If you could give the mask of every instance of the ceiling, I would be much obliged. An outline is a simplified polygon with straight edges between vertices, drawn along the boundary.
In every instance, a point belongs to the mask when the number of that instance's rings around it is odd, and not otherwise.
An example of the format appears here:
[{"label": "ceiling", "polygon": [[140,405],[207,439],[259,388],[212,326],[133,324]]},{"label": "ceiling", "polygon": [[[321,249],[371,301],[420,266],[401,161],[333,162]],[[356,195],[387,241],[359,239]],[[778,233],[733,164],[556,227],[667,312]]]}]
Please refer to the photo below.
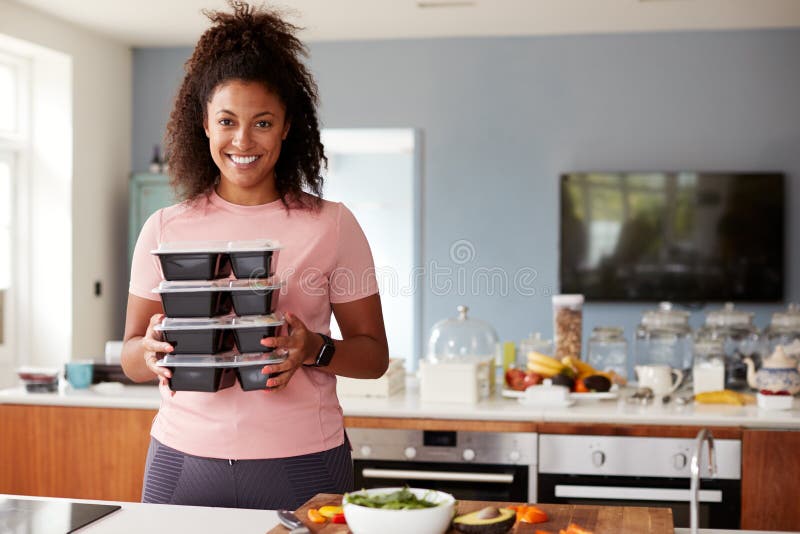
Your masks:
[{"label": "ceiling", "polygon": [[[545,35],[566,34],[800,27],[800,0],[278,0],[269,4],[290,10],[289,20],[306,29],[300,35],[304,40],[314,41],[448,37]],[[225,0],[140,0],[123,2],[104,0],[14,0],[19,3],[89,28],[133,47],[191,46],[207,26],[207,19],[200,13],[203,8],[225,9]]]}]

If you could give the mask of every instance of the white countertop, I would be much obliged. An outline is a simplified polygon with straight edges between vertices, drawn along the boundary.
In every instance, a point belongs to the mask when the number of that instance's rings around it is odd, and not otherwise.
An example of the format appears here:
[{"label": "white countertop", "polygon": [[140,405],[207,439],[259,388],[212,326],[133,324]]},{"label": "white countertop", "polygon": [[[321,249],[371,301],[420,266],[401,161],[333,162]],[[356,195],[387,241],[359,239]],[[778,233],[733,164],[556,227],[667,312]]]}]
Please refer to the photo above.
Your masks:
[{"label": "white countertop", "polygon": [[[800,400],[795,398],[793,409],[786,411],[767,411],[754,406],[707,405],[691,404],[682,407],[673,402],[666,405],[658,403],[645,406],[628,404],[624,401],[625,391],[618,400],[594,401],[580,401],[570,407],[560,408],[546,408],[525,406],[514,400],[497,396],[477,404],[421,403],[414,379],[409,379],[406,391],[389,398],[356,398],[344,397],[340,399],[345,416],[520,421],[543,422],[583,422],[628,424],[718,426],[738,426],[753,428],[800,429]],[[161,399],[155,386],[125,386],[115,383],[103,383],[86,390],[73,390],[66,385],[57,393],[26,393],[22,387],[0,391],[0,404],[18,404],[158,409]]]},{"label": "white countertop", "polygon": [[[263,534],[279,524],[276,511],[149,504],[137,503],[21,496],[0,494],[0,498],[10,498],[120,505],[121,509],[90,524],[76,532],[83,534],[140,534],[144,532],[190,532],[194,534],[217,534],[221,532],[235,532],[239,534]],[[781,534],[774,531],[753,531],[700,529],[699,534]],[[690,529],[676,528],[674,534],[690,534]]]}]

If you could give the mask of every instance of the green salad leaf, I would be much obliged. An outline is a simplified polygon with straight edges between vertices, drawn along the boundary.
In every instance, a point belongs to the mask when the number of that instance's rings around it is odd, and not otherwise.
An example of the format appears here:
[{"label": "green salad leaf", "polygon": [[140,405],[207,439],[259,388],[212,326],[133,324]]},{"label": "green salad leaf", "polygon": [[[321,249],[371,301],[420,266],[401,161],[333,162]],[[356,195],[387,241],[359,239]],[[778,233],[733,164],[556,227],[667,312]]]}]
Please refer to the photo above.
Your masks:
[{"label": "green salad leaf", "polygon": [[407,486],[398,491],[382,494],[369,495],[365,493],[349,493],[345,495],[346,501],[353,504],[366,507],[395,510],[408,509],[419,509],[437,507],[439,503],[429,501],[424,498],[420,498],[410,491]]}]

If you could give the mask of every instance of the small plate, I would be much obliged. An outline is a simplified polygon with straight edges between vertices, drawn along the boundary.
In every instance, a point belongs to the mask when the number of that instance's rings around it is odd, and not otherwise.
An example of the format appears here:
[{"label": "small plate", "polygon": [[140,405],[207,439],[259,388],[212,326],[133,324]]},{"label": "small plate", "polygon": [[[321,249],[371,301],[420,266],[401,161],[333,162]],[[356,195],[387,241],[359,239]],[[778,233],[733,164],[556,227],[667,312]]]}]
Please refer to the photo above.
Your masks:
[{"label": "small plate", "polygon": [[[613,390],[606,392],[571,393],[569,395],[569,399],[573,401],[580,400],[611,400],[619,398],[619,392]],[[502,397],[509,398],[524,399],[525,395],[525,391],[520,391],[503,388],[501,395]]]}]

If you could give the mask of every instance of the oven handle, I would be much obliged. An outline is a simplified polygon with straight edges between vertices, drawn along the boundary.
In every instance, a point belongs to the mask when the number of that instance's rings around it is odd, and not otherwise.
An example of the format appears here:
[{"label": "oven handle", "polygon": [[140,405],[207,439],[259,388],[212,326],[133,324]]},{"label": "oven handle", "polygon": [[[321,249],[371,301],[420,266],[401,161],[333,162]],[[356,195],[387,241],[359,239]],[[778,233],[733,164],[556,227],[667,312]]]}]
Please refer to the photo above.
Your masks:
[{"label": "oven handle", "polygon": [[362,468],[362,477],[367,478],[400,479],[414,479],[418,480],[472,482],[485,483],[497,483],[512,484],[514,480],[513,474],[476,473],[472,472],[459,472],[408,470],[380,469],[374,468]]},{"label": "oven handle", "polygon": [[[690,489],[636,488],[630,487],[600,486],[589,486],[555,485],[555,497],[575,498],[627,500],[646,501],[689,502],[690,498]],[[722,490],[700,490],[699,502],[722,503]]]}]

